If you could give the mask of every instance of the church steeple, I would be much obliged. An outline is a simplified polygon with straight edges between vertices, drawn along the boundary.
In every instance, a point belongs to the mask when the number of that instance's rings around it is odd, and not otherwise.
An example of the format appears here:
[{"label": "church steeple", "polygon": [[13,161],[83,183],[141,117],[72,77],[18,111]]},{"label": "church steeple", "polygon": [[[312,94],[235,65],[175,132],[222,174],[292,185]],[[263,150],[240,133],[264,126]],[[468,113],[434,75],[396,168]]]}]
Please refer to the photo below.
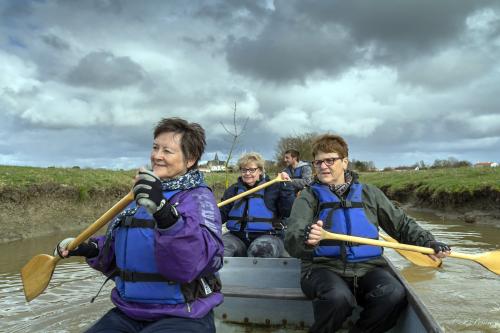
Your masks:
[{"label": "church steeple", "polygon": [[214,159],[214,161],[219,162],[218,154],[216,152]]}]

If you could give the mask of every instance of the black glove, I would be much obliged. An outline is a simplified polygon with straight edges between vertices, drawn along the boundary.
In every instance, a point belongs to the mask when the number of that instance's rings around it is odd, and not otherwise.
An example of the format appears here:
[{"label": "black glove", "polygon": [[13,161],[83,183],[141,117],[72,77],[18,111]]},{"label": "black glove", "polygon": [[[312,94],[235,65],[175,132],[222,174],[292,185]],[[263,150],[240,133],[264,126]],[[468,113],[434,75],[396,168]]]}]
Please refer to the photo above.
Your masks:
[{"label": "black glove", "polygon": [[173,225],[178,220],[179,216],[179,215],[175,207],[170,204],[166,199],[165,203],[161,209],[156,212],[153,216],[157,223],[158,228],[164,229],[169,227]]},{"label": "black glove", "polygon": [[311,228],[314,223],[310,223],[312,224],[308,224],[304,229],[303,238],[304,236],[304,243],[306,243],[309,238],[309,234],[311,230]]},{"label": "black glove", "polygon": [[152,171],[141,168],[138,173],[136,182],[133,188],[134,196],[135,201],[136,200],[137,204],[144,207],[152,214],[156,213],[160,209],[161,209],[165,201],[166,201],[163,195],[161,181]]},{"label": "black glove", "polygon": [[179,216],[177,210],[164,198],[160,179],[151,171],[143,169],[141,169],[137,176],[138,179],[133,187],[134,197],[138,205],[143,206],[152,214],[157,223],[158,228],[167,228],[174,224],[178,219]]},{"label": "black glove", "polygon": [[97,243],[93,241],[89,241],[88,243],[84,243],[80,244],[77,248],[70,251],[68,251],[68,255],[64,258],[61,252],[66,249],[69,244],[75,239],[73,238],[67,238],[59,242],[54,251],[54,256],[57,255],[63,259],[68,257],[75,256],[82,256],[87,258],[91,258],[96,257],[99,253],[99,251]]},{"label": "black glove", "polygon": [[436,255],[438,252],[442,252],[451,251],[451,248],[446,244],[442,242],[436,241],[428,241],[425,246],[431,248],[435,251]]}]

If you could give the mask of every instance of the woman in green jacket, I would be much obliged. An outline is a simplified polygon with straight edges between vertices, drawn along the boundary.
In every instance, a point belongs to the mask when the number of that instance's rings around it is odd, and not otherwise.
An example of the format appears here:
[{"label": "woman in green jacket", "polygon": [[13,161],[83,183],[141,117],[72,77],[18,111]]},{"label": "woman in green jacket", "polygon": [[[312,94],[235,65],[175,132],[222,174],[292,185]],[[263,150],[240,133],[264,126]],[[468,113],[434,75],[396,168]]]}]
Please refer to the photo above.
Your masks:
[{"label": "woman in green jacket", "polygon": [[436,241],[431,233],[423,229],[401,209],[394,206],[378,187],[358,182],[357,175],[348,170],[348,145],[341,136],[327,134],[319,137],[313,143],[313,163],[316,175],[315,181],[303,190],[294,203],[288,223],[288,229],[285,241],[286,248],[291,255],[302,259],[301,287],[306,296],[312,299],[315,321],[310,332],[333,332],[339,329],[358,303],[363,308],[357,321],[350,332],[384,332],[394,326],[401,311],[406,304],[405,291],[400,282],[389,272],[380,247],[320,239],[323,230],[356,236],[378,239],[379,226],[400,242],[434,248],[435,254],[430,257],[445,257],[451,250],[446,244]]}]

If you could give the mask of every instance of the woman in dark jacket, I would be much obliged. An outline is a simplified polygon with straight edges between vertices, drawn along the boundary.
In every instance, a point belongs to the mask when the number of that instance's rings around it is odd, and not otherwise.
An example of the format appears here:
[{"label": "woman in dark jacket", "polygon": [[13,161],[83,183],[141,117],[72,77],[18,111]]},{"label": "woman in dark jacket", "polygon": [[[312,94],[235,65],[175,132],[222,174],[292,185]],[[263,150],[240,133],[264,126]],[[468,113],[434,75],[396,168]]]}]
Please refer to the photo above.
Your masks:
[{"label": "woman in dark jacket", "polygon": [[312,299],[315,322],[309,331],[316,333],[336,332],[358,303],[363,307],[359,318],[349,332],[385,332],[395,324],[406,303],[405,291],[399,280],[388,271],[382,247],[327,240],[321,241],[322,230],[336,233],[378,239],[378,228],[382,228],[391,236],[404,243],[432,247],[436,253],[434,257],[445,257],[450,249],[446,244],[436,241],[433,235],[419,226],[417,222],[398,208],[375,186],[358,182],[356,175],[348,170],[348,145],[341,136],[327,134],[319,137],[313,142],[313,153],[316,178],[312,184],[304,189],[294,203],[290,217],[290,228],[286,236],[286,247],[292,256],[302,259],[301,287],[305,295]]},{"label": "woman in dark jacket", "polygon": [[[224,256],[228,257],[235,256],[264,257],[280,257],[285,256],[283,240],[285,228],[284,220],[289,214],[294,198],[293,188],[287,188],[285,183],[277,183],[220,208],[222,220],[229,232],[223,235],[224,249]],[[264,171],[264,161],[258,153],[248,153],[239,158],[238,165],[241,175],[236,183],[230,186],[223,195],[223,200],[227,199],[269,181]]]}]

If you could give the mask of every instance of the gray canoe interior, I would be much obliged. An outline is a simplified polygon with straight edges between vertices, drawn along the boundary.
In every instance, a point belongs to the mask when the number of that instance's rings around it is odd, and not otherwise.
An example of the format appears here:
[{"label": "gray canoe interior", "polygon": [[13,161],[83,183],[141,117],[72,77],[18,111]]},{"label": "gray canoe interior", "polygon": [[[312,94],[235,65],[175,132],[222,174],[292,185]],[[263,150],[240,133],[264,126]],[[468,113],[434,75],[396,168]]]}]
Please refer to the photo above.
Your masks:
[{"label": "gray canoe interior", "polygon": [[[224,268],[220,271],[223,284],[224,303],[215,309],[215,314],[218,319],[224,322],[293,328],[308,328],[314,321],[311,300],[306,299],[300,288],[300,260],[293,258],[253,258],[235,257],[224,259]],[[443,332],[422,303],[396,270],[395,275],[400,278],[407,289],[408,299],[408,305],[396,326],[389,332]],[[349,320],[353,320],[360,314],[356,313]],[[389,263],[390,267],[394,270],[393,266]]]}]

